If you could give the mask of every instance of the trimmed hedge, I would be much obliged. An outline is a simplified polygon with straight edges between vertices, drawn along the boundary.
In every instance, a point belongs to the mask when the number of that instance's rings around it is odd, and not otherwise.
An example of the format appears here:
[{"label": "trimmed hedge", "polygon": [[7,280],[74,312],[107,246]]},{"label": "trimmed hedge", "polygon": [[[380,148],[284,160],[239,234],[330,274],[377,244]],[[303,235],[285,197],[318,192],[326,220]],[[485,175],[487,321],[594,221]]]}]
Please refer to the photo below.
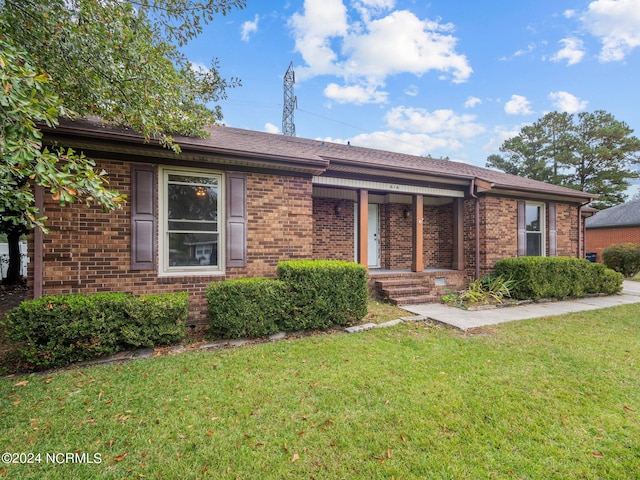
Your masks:
[{"label": "trimmed hedge", "polygon": [[6,337],[17,344],[16,353],[21,360],[35,368],[47,368],[66,365],[75,362],[112,354],[135,347],[168,344],[174,343],[184,337],[188,312],[188,294],[183,292],[171,294],[139,296],[124,293],[70,294],[47,296],[23,302],[17,307],[10,311],[4,323]]},{"label": "trimmed hedge", "polygon": [[227,338],[254,337],[266,336],[279,331],[278,321],[282,321],[289,314],[290,308],[287,301],[287,288],[284,282],[275,279],[261,278],[246,278],[242,279],[215,282],[208,285],[206,293],[211,326],[210,333],[214,336]]},{"label": "trimmed hedge", "polygon": [[368,289],[366,268],[355,263],[339,261],[306,260],[280,262],[277,269],[280,279],[252,278],[214,282],[207,287],[207,297],[211,326],[210,334],[217,337],[229,338],[265,336],[280,331],[295,331],[313,329],[328,329],[335,325],[346,325],[359,322],[367,314]]},{"label": "trimmed hedge", "polygon": [[576,297],[599,293],[610,294],[619,293],[622,289],[623,276],[601,264],[589,262],[588,260],[565,257],[521,257],[500,260],[494,265],[495,274],[514,280],[516,284],[511,291],[511,297],[517,299],[530,299]]},{"label": "trimmed hedge", "polygon": [[640,272],[640,244],[628,243],[612,245],[603,250],[602,256],[604,264],[609,268],[621,273],[626,277],[632,277]]},{"label": "trimmed hedge", "polygon": [[284,320],[283,330],[320,329],[328,329],[335,325],[347,325],[359,322],[367,313],[368,291],[366,268],[358,263],[351,262],[324,260],[293,260],[280,262],[277,268],[278,277],[287,284],[293,310],[292,315]]}]

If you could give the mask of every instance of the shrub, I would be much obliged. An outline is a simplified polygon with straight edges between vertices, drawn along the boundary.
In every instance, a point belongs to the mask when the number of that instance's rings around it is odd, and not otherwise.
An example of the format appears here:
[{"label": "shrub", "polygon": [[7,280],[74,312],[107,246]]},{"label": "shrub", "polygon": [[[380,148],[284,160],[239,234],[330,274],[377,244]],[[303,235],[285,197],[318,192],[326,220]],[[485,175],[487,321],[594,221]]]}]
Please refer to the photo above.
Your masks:
[{"label": "shrub", "polygon": [[287,298],[287,287],[281,280],[262,278],[246,278],[216,282],[209,284],[206,292],[211,325],[210,334],[224,338],[255,337],[264,336],[277,332],[281,323],[291,314]]},{"label": "shrub", "polygon": [[185,336],[188,296],[182,293],[138,297],[125,293],[101,293],[92,295],[82,294],[68,294],[43,297],[23,302],[9,313],[4,323],[6,337],[16,343],[16,353],[20,359],[33,367],[46,368],[58,366],[111,354],[141,345],[150,346],[174,342]]},{"label": "shrub", "polygon": [[451,304],[464,304],[468,303],[475,304],[482,303],[487,304],[493,302],[501,303],[504,298],[510,298],[512,290],[517,282],[510,278],[506,278],[501,275],[487,275],[476,280],[470,283],[467,289],[458,293],[452,292],[441,297],[441,302]]},{"label": "shrub", "polygon": [[640,244],[628,243],[612,245],[604,250],[602,255],[604,264],[609,268],[617,272],[621,273],[626,277],[632,277],[640,272]]},{"label": "shrub", "polygon": [[604,293],[609,294],[621,292],[623,276],[596,263],[589,262],[589,260],[564,257],[522,257],[499,260],[494,267],[495,274],[510,277],[516,282],[511,291],[511,297],[518,299],[530,299],[576,297],[582,297],[586,294]]},{"label": "shrub", "polygon": [[367,313],[368,290],[367,279],[367,271],[364,266],[351,262],[324,260],[295,260],[279,262],[277,270],[278,276],[286,284],[291,301],[292,313],[282,326],[286,330],[317,329],[327,329],[335,325],[347,325],[359,322]]}]

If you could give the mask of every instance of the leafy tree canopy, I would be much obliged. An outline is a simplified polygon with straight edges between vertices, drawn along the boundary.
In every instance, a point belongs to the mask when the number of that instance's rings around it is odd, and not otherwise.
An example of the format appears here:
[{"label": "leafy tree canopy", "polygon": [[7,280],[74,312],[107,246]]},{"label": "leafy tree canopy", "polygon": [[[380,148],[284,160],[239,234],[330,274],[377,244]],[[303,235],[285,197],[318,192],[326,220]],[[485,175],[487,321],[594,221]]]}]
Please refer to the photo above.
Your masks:
[{"label": "leafy tree canopy", "polygon": [[485,166],[499,169],[508,173],[600,195],[593,207],[604,208],[622,203],[626,200],[625,190],[630,186],[629,180],[640,177],[638,166],[640,162],[640,139],[632,135],[634,131],[609,113],[599,110],[592,113],[582,112],[576,115],[565,113],[551,112],[531,125],[523,127],[518,135],[505,141],[500,148],[501,155],[490,155]]},{"label": "leafy tree canopy", "polygon": [[148,141],[157,141],[178,153],[180,149],[170,135],[205,136],[204,127],[222,120],[220,106],[206,107],[226,97],[226,89],[239,85],[239,79],[226,80],[220,76],[217,61],[213,60],[209,69],[195,68],[180,52],[178,48],[201,33],[203,26],[219,14],[224,15],[234,8],[244,8],[245,0],[0,0],[0,231],[15,239],[18,233],[37,226],[44,228],[45,219],[35,206],[33,186],[42,186],[62,205],[81,199],[109,210],[120,207],[126,199],[108,187],[107,172],[94,170],[94,162],[67,148],[44,149],[39,125],[56,126],[60,118],[96,116],[113,124],[130,127],[144,135]]}]

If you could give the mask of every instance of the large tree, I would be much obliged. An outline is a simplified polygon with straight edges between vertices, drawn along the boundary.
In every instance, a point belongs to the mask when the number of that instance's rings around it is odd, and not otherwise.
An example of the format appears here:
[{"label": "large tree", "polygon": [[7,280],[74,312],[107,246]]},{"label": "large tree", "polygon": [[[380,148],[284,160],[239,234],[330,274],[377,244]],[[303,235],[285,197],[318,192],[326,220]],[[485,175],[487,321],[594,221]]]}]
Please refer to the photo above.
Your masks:
[{"label": "large tree", "polygon": [[551,112],[531,125],[523,127],[518,135],[505,141],[500,148],[502,155],[490,155],[487,160],[487,167],[500,169],[508,173],[564,186],[599,195],[598,200],[592,205],[599,209],[623,203],[626,199],[625,191],[631,185],[629,180],[640,177],[638,166],[640,162],[640,139],[632,135],[634,131],[609,113],[600,110],[592,113],[584,112],[574,115],[566,113]]},{"label": "large tree", "polygon": [[39,126],[42,122],[55,127],[60,118],[97,116],[105,121],[130,127],[143,134],[150,141],[157,141],[179,153],[179,146],[173,141],[172,134],[199,136],[205,135],[204,126],[221,121],[222,113],[218,105],[208,106],[226,97],[226,89],[240,84],[237,79],[226,80],[220,75],[217,62],[214,58],[209,69],[195,68],[180,52],[179,48],[200,33],[203,25],[211,21],[216,14],[227,14],[231,9],[244,7],[246,0],[0,0],[0,179],[0,232],[6,233],[13,244],[10,271],[14,275],[20,260],[14,257],[19,236],[33,227],[45,228],[45,219],[34,205],[34,185],[43,186],[61,205],[79,200],[95,203],[108,210],[120,207],[126,199],[108,188],[107,172],[94,170],[95,163],[72,150],[43,148]]}]

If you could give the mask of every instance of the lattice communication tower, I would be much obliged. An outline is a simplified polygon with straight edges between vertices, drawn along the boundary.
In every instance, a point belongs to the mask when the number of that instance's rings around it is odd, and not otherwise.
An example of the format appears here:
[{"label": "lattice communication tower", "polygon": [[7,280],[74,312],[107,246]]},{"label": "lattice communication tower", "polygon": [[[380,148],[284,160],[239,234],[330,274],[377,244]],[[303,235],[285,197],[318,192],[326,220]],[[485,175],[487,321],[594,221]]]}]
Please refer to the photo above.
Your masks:
[{"label": "lattice communication tower", "polygon": [[284,76],[284,99],[282,123],[282,129],[283,135],[292,136],[296,136],[294,117],[294,111],[297,106],[297,98],[294,94],[295,74],[293,68],[293,62],[291,62]]}]

